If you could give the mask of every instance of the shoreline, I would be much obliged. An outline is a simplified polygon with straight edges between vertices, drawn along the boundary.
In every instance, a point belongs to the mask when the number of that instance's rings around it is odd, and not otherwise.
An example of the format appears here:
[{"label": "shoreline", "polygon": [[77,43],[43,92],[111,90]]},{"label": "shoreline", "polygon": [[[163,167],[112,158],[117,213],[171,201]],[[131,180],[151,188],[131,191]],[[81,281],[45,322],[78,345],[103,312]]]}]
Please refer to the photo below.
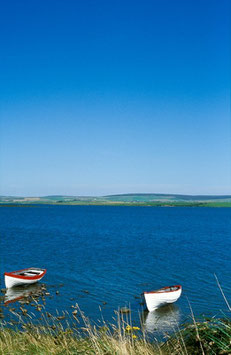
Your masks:
[{"label": "shoreline", "polygon": [[[150,355],[170,355],[185,354],[189,355],[200,354],[230,354],[231,348],[231,322],[230,318],[208,318],[200,321],[196,321],[192,313],[190,323],[184,324],[178,328],[173,330],[172,334],[165,334],[165,339],[159,341],[157,338],[149,339],[145,331],[140,327],[132,325],[132,319],[128,317],[122,317],[117,315],[117,325],[108,324],[104,321],[100,327],[93,326],[87,317],[81,312],[77,306],[70,316],[73,318],[66,328],[63,322],[68,315],[66,312],[63,316],[54,317],[49,313],[44,311],[46,315],[43,320],[48,319],[46,324],[39,324],[35,325],[30,321],[24,320],[30,316],[27,312],[24,304],[20,309],[24,318],[21,322],[19,329],[15,329],[9,326],[1,324],[0,341],[0,353],[5,355],[17,353],[18,355],[31,354],[90,354],[107,355],[111,354],[126,355],[136,354],[141,355],[145,354]],[[83,320],[84,326],[80,328],[80,316]]]},{"label": "shoreline", "polygon": [[1,202],[0,207],[25,207],[48,206],[110,206],[141,207],[163,207],[167,208],[178,207],[198,207],[221,208],[231,208],[231,202],[182,202],[172,203],[152,202],[154,203],[146,202],[148,203],[142,202],[101,202],[44,202],[29,202],[31,203],[25,202]]}]

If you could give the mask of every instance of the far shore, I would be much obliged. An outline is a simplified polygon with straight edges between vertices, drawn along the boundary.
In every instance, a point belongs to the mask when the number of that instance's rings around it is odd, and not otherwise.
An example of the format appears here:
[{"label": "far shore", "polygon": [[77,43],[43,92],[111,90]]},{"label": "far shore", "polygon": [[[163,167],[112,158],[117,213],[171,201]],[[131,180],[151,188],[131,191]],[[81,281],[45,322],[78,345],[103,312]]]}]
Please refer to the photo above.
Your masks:
[{"label": "far shore", "polygon": [[68,205],[91,206],[131,206],[154,207],[231,207],[231,195],[189,195],[171,194],[149,193],[128,193],[124,194],[101,196],[81,196],[59,195],[52,195],[39,197],[37,196],[23,196],[19,197],[13,196],[0,196],[0,206],[22,206],[45,205]]},{"label": "far shore", "polygon": [[52,206],[116,206],[139,207],[163,207],[167,208],[176,207],[199,207],[222,208],[231,208],[231,202],[174,202],[170,203],[156,202],[146,202],[148,203],[142,202],[85,202],[81,201],[71,202],[60,201],[55,202],[27,201],[21,201],[19,202],[1,202],[0,207],[28,207],[45,206],[43,205]]}]

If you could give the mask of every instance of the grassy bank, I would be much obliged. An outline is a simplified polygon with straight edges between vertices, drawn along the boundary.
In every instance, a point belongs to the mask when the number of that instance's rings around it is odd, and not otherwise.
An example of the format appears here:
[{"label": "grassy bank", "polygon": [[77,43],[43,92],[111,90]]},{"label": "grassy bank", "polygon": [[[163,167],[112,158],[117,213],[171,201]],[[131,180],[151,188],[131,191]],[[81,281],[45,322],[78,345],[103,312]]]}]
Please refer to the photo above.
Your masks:
[{"label": "grassy bank", "polygon": [[[30,290],[16,299],[9,300],[6,296],[1,296],[2,304],[0,308],[0,355],[49,354],[90,354],[107,355],[111,354],[122,355],[134,354],[143,355],[171,355],[184,354],[192,355],[201,354],[212,355],[231,354],[231,318],[222,314],[223,319],[212,318],[196,321],[192,313],[187,324],[178,327],[178,322],[171,323],[171,334],[163,331],[158,332],[158,321],[156,325],[157,329],[150,336],[141,317],[139,326],[133,324],[130,309],[124,307],[115,312],[113,324],[106,323],[103,319],[96,324],[91,322],[80,309],[78,304],[72,305],[70,312],[64,311],[60,314],[57,310],[54,315],[46,311],[46,297],[52,297],[43,284],[38,286],[32,291]],[[230,313],[231,309],[217,279],[218,284]],[[0,291],[4,294],[7,290],[3,289]]]},{"label": "grassy bank", "polygon": [[[231,354],[231,319],[226,316],[221,319],[214,318],[206,319],[197,322],[192,314],[189,322],[179,328],[177,324],[173,326],[171,334],[161,332],[161,337],[157,338],[159,329],[150,338],[142,320],[139,326],[134,326],[130,310],[126,307],[115,311],[114,324],[109,324],[103,320],[95,325],[86,317],[77,304],[73,305],[71,312],[64,311],[53,315],[46,311],[46,301],[44,297],[48,293],[43,285],[34,293],[18,298],[16,302],[5,303],[0,309],[1,326],[0,333],[0,355],[16,354],[20,355],[29,354],[93,354],[104,355],[111,354],[124,355],[133,354],[146,355],[209,354]],[[229,302],[225,299],[229,308]]]},{"label": "grassy bank", "polygon": [[210,319],[206,321],[191,324],[186,326],[170,337],[164,343],[159,343],[155,340],[151,342],[147,341],[143,332],[136,327],[127,325],[123,327],[115,327],[110,330],[106,325],[101,328],[92,327],[88,322],[84,330],[86,334],[85,336],[69,328],[64,330],[59,326],[55,331],[46,327],[41,327],[25,326],[23,331],[17,331],[6,328],[3,328],[0,333],[0,352],[2,355],[15,354],[105,354],[116,354],[120,355],[132,354],[149,355],[160,354],[164,355],[185,354],[231,354],[231,321],[227,319],[219,320]]}]

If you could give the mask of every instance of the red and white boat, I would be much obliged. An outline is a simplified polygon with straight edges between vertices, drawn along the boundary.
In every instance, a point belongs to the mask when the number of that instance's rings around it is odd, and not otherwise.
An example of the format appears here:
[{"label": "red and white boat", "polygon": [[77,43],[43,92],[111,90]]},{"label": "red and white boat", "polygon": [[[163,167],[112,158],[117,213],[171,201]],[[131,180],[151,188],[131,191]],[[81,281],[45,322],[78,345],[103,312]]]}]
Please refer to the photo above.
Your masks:
[{"label": "red and white boat", "polygon": [[45,274],[46,273],[46,269],[35,268],[31,267],[33,268],[29,268],[11,272],[6,272],[4,273],[5,279],[5,284],[6,288],[9,288],[20,285],[32,284],[37,282],[41,280]]},{"label": "red and white boat", "polygon": [[181,295],[182,291],[182,286],[178,285],[174,285],[176,286],[168,286],[155,291],[147,292],[143,293],[147,307],[148,311],[151,312],[155,310],[161,306],[166,304],[173,303],[177,301]]}]

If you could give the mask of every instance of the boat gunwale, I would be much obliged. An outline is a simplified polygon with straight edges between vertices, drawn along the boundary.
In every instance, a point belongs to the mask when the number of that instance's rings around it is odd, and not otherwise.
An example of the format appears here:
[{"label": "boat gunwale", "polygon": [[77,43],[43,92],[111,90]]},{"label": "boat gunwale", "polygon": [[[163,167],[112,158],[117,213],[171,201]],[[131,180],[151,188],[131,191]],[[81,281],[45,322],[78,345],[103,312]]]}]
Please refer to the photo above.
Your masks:
[{"label": "boat gunwale", "polygon": [[[15,271],[9,272],[5,272],[4,275],[10,277],[18,279],[27,280],[38,280],[43,277],[46,273],[47,270],[46,269],[34,268],[30,267],[32,268],[28,268]],[[41,271],[42,271],[42,273],[38,275],[39,274],[32,276],[27,276],[15,274],[16,273],[25,272],[30,270],[33,269],[37,269]]]},{"label": "boat gunwale", "polygon": [[[146,291],[142,293],[145,294],[162,294],[165,292],[161,292],[161,291],[166,290],[165,293],[175,292],[180,291],[178,290],[182,290],[182,286],[180,285],[176,285],[172,286],[167,286],[155,291],[148,291],[150,292]],[[168,291],[165,289],[171,288],[173,288],[171,287],[175,287],[178,289],[174,290],[171,290],[171,289]]]}]

